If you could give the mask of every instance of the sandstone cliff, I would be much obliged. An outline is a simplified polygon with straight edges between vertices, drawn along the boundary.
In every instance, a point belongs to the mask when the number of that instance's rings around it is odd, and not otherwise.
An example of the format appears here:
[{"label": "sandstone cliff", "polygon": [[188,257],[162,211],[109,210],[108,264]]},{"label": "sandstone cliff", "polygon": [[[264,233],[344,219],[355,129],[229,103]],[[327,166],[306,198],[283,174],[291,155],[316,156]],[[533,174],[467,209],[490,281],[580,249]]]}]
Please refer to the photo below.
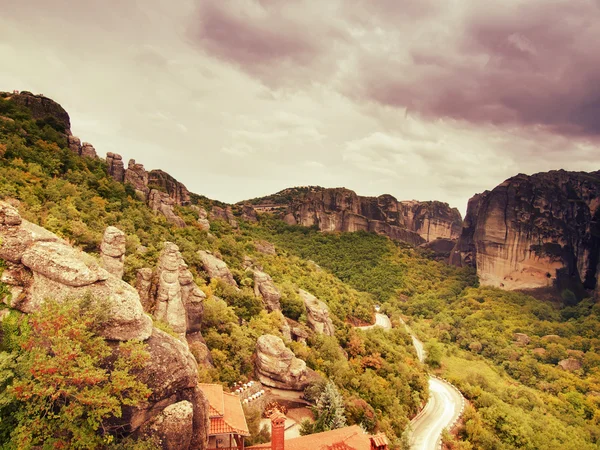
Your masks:
[{"label": "sandstone cliff", "polygon": [[457,239],[460,234],[462,219],[458,210],[440,202],[399,201],[390,195],[382,195],[378,197],[367,197],[359,196],[353,191],[343,188],[328,189],[315,187],[287,189],[268,198],[252,200],[258,212],[270,212],[279,214],[289,225],[316,226],[322,231],[339,231],[352,232],[362,230],[386,235],[395,240],[403,241],[418,245],[438,239]]},{"label": "sandstone cliff", "polygon": [[451,256],[451,262],[456,265],[468,265],[476,267],[482,284],[503,287],[507,289],[527,289],[555,285],[561,289],[568,287],[575,290],[594,289],[596,285],[600,252],[600,173],[570,172],[560,170],[528,176],[521,174],[507,180],[491,191],[476,195],[469,201],[468,210],[461,236]]}]

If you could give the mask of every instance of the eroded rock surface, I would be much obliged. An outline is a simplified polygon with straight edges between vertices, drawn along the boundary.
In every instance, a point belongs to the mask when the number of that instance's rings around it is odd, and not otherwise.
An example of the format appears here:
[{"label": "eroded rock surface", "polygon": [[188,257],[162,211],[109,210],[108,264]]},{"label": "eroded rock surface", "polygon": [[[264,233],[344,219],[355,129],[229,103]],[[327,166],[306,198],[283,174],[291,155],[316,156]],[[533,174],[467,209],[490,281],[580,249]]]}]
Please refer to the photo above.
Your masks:
[{"label": "eroded rock surface", "polygon": [[119,279],[123,277],[124,269],[124,264],[126,248],[126,234],[114,226],[110,226],[106,228],[100,248],[102,265],[107,271]]},{"label": "eroded rock surface", "polygon": [[167,173],[161,170],[153,170],[148,173],[148,185],[152,186],[165,193],[173,200],[174,204],[181,206],[186,206],[190,204],[190,194],[186,187],[183,184]]},{"label": "eroded rock surface", "polygon": [[440,238],[455,239],[460,235],[462,219],[458,210],[440,202],[397,201],[392,195],[384,195],[377,197],[363,197],[348,189],[342,188],[328,189],[315,187],[287,189],[271,197],[268,201],[254,206],[257,211],[265,211],[278,213],[288,225],[318,226],[321,231],[368,231],[386,235],[393,239],[407,242],[417,245]]},{"label": "eroded rock surface", "polygon": [[154,211],[160,213],[171,223],[183,229],[186,226],[185,221],[175,213],[174,208],[175,202],[167,193],[154,189],[149,191],[148,200],[148,206]]},{"label": "eroded rock surface", "polygon": [[137,164],[134,159],[130,159],[128,163],[128,167],[125,171],[124,182],[131,184],[140,198],[144,201],[146,201],[149,192],[148,183],[148,173],[145,169],[143,164]]},{"label": "eroded rock surface", "polygon": [[27,91],[23,91],[17,94],[11,93],[3,97],[8,100],[25,107],[30,111],[34,119],[50,120],[60,124],[66,135],[71,135],[70,126],[70,118],[68,114],[60,104],[42,95],[35,95]]},{"label": "eroded rock surface", "polygon": [[214,278],[219,279],[228,284],[237,288],[238,286],[233,276],[226,263],[212,254],[212,252],[200,250],[198,253],[202,261],[203,267],[211,279]]},{"label": "eroded rock surface", "polygon": [[477,195],[470,200],[462,234],[451,257],[451,262],[456,265],[468,265],[476,267],[482,284],[512,289],[528,289],[556,285],[562,289],[568,287],[574,290],[585,288],[592,289],[596,286],[600,249],[600,172],[568,172],[560,170],[528,176],[521,174],[507,180],[491,191]]},{"label": "eroded rock surface", "polygon": [[202,206],[193,205],[193,209],[195,209],[198,213],[198,221],[197,221],[201,229],[205,231],[209,231],[210,229],[210,223],[208,219],[208,214],[205,208],[201,207]]},{"label": "eroded rock surface", "polygon": [[280,302],[281,296],[270,275],[258,270],[254,270],[254,291],[256,296],[262,299],[266,308],[269,312],[281,310]]},{"label": "eroded rock surface", "polygon": [[109,310],[109,321],[102,331],[102,336],[112,340],[145,339],[151,334],[152,322],[143,312],[137,292],[130,286],[100,267],[93,257],[73,248],[53,234],[22,219],[15,208],[4,202],[0,202],[0,239],[3,243],[0,247],[0,257],[11,263],[3,280],[7,283],[12,294],[11,307],[27,313],[37,310],[47,298],[59,300],[82,297],[88,292],[97,298],[106,300]]},{"label": "eroded rock surface", "polygon": [[323,302],[319,300],[313,295],[306,291],[300,289],[299,293],[305,305],[307,313],[307,321],[310,328],[317,333],[333,336],[335,331],[333,324],[329,315],[329,311],[327,305]]},{"label": "eroded rock surface", "polygon": [[194,283],[193,276],[183,258],[176,244],[166,242],[161,252],[157,266],[154,271],[146,268],[137,271],[137,287],[146,311],[154,315],[156,319],[169,324],[173,330],[180,335],[182,341],[186,342],[185,334],[200,332],[203,312],[203,302],[207,295]]},{"label": "eroded rock surface", "polygon": [[226,222],[233,228],[238,228],[238,224],[231,207],[227,206],[226,208],[222,208],[218,206],[213,206],[209,215],[209,220],[221,220]]},{"label": "eroded rock surface", "polygon": [[273,335],[263,335],[258,339],[257,344],[256,373],[259,380],[264,385],[281,389],[302,390],[308,385],[309,380],[309,376],[305,362],[295,357],[292,351],[286,347],[282,339]]},{"label": "eroded rock surface", "polygon": [[193,425],[193,406],[190,402],[183,400],[166,407],[142,427],[141,434],[146,436],[153,437],[157,443],[164,450],[179,450],[189,448],[192,439]]},{"label": "eroded rock surface", "polygon": [[256,250],[264,254],[271,255],[276,255],[276,250],[274,244],[264,240],[254,241],[254,245],[256,249]]},{"label": "eroded rock surface", "polygon": [[559,361],[558,366],[564,370],[567,371],[573,371],[580,370],[582,367],[582,363],[578,359],[572,358],[567,358],[567,359]]},{"label": "eroded rock surface", "polygon": [[121,155],[110,152],[108,152],[106,158],[108,168],[108,172],[111,177],[116,181],[120,182],[124,182],[125,178],[125,170],[123,160]]}]

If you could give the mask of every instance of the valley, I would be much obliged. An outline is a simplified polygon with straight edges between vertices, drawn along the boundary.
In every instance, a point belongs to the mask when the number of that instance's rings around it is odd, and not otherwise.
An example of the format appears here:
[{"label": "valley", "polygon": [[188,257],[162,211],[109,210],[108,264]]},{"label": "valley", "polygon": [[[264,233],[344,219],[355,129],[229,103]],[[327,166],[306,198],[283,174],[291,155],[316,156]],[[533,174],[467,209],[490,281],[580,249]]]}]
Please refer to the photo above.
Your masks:
[{"label": "valley", "polygon": [[[212,409],[200,386],[217,386],[228,400],[240,383],[259,382],[268,388],[300,392],[315,409],[315,422],[299,427],[307,434],[361,426],[374,440],[384,434],[389,448],[434,448],[441,433],[444,449],[595,449],[600,445],[600,315],[597,281],[599,266],[599,173],[558,172],[516,177],[471,200],[464,223],[458,212],[444,203],[399,201],[390,196],[362,197],[347,189],[297,188],[231,206],[191,192],[179,181],[161,170],[147,170],[142,164],[113,153],[99,158],[93,145],[72,136],[68,114],[56,103],[40,95],[7,93],[0,96],[0,212],[2,316],[0,355],[0,440],[3,449],[30,448],[53,441],[57,448],[208,448]],[[244,412],[246,445],[258,445],[271,439],[260,427],[261,402],[246,402]],[[469,401],[453,432],[441,432],[460,415],[463,400],[454,389],[428,373],[447,379]],[[92,360],[69,357],[84,348],[90,349]],[[96,408],[90,420],[91,403],[96,399],[111,406]],[[127,386],[120,397],[112,382]],[[53,364],[59,355],[66,372]],[[36,360],[42,371],[30,370]]]}]

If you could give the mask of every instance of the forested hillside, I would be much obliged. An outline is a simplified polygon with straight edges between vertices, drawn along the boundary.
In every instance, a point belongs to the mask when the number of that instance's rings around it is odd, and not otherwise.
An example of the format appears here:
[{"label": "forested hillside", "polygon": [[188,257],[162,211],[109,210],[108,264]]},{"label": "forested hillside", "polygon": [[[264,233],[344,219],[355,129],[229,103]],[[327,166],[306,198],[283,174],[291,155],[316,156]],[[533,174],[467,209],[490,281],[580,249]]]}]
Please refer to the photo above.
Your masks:
[{"label": "forested hillside", "polygon": [[[375,299],[370,293],[359,290],[300,255],[282,250],[270,255],[257,250],[256,243],[262,235],[271,234],[261,225],[251,225],[240,219],[239,229],[234,229],[225,221],[213,220],[209,233],[198,225],[198,211],[191,206],[176,207],[176,213],[185,221],[186,227],[175,227],[162,216],[151,211],[138,197],[132,186],[115,181],[108,175],[106,163],[100,159],[78,156],[68,149],[63,127],[48,120],[33,120],[28,110],[0,98],[0,197],[15,205],[23,218],[50,230],[88,253],[98,254],[104,231],[111,224],[126,233],[125,281],[135,284],[137,269],[156,266],[164,242],[173,242],[177,245],[196,282],[208,296],[204,304],[202,333],[211,354],[213,365],[200,368],[200,381],[221,383],[227,386],[254,378],[253,357],[258,337],[266,333],[282,336],[282,316],[277,313],[268,313],[254,293],[252,273],[244,270],[244,261],[249,258],[273,277],[282,294],[281,304],[284,315],[303,324],[307,319],[298,292],[299,288],[308,290],[329,306],[336,331],[335,336],[311,334],[306,343],[290,342],[293,352],[324,377],[334,381],[344,398],[348,423],[360,423],[369,431],[382,430],[397,446],[411,416],[415,415],[427,397],[427,378],[423,367],[418,362],[405,330],[356,332],[353,325],[372,322]],[[235,291],[224,283],[210,280],[201,265],[197,250],[209,250],[227,262],[240,289]],[[6,317],[3,338],[8,343],[20,328],[13,325],[17,312],[13,311]],[[18,400],[15,404],[11,383],[0,386],[5,394],[13,398],[3,415],[23,406]],[[5,438],[13,436],[12,427],[23,424],[2,420],[0,427]],[[210,208],[214,203],[204,197],[192,195],[192,203]],[[7,352],[18,350],[7,344],[1,349]]]}]

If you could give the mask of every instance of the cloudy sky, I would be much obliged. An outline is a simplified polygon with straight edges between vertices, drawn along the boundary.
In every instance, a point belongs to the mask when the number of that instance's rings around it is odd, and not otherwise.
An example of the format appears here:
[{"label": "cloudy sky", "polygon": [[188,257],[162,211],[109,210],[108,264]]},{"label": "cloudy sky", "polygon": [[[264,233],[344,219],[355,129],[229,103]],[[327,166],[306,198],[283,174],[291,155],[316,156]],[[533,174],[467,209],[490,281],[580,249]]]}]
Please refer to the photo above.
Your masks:
[{"label": "cloudy sky", "polygon": [[443,200],[465,212],[467,199],[513,175],[561,168],[587,171],[600,170],[600,0],[78,0],[0,0],[0,90],[29,90],[56,99],[71,115],[73,133],[94,144],[100,156],[111,150],[144,164],[147,169],[163,168],[195,192],[228,202],[264,195],[295,185],[346,186],[363,195],[391,194],[400,199]]}]

